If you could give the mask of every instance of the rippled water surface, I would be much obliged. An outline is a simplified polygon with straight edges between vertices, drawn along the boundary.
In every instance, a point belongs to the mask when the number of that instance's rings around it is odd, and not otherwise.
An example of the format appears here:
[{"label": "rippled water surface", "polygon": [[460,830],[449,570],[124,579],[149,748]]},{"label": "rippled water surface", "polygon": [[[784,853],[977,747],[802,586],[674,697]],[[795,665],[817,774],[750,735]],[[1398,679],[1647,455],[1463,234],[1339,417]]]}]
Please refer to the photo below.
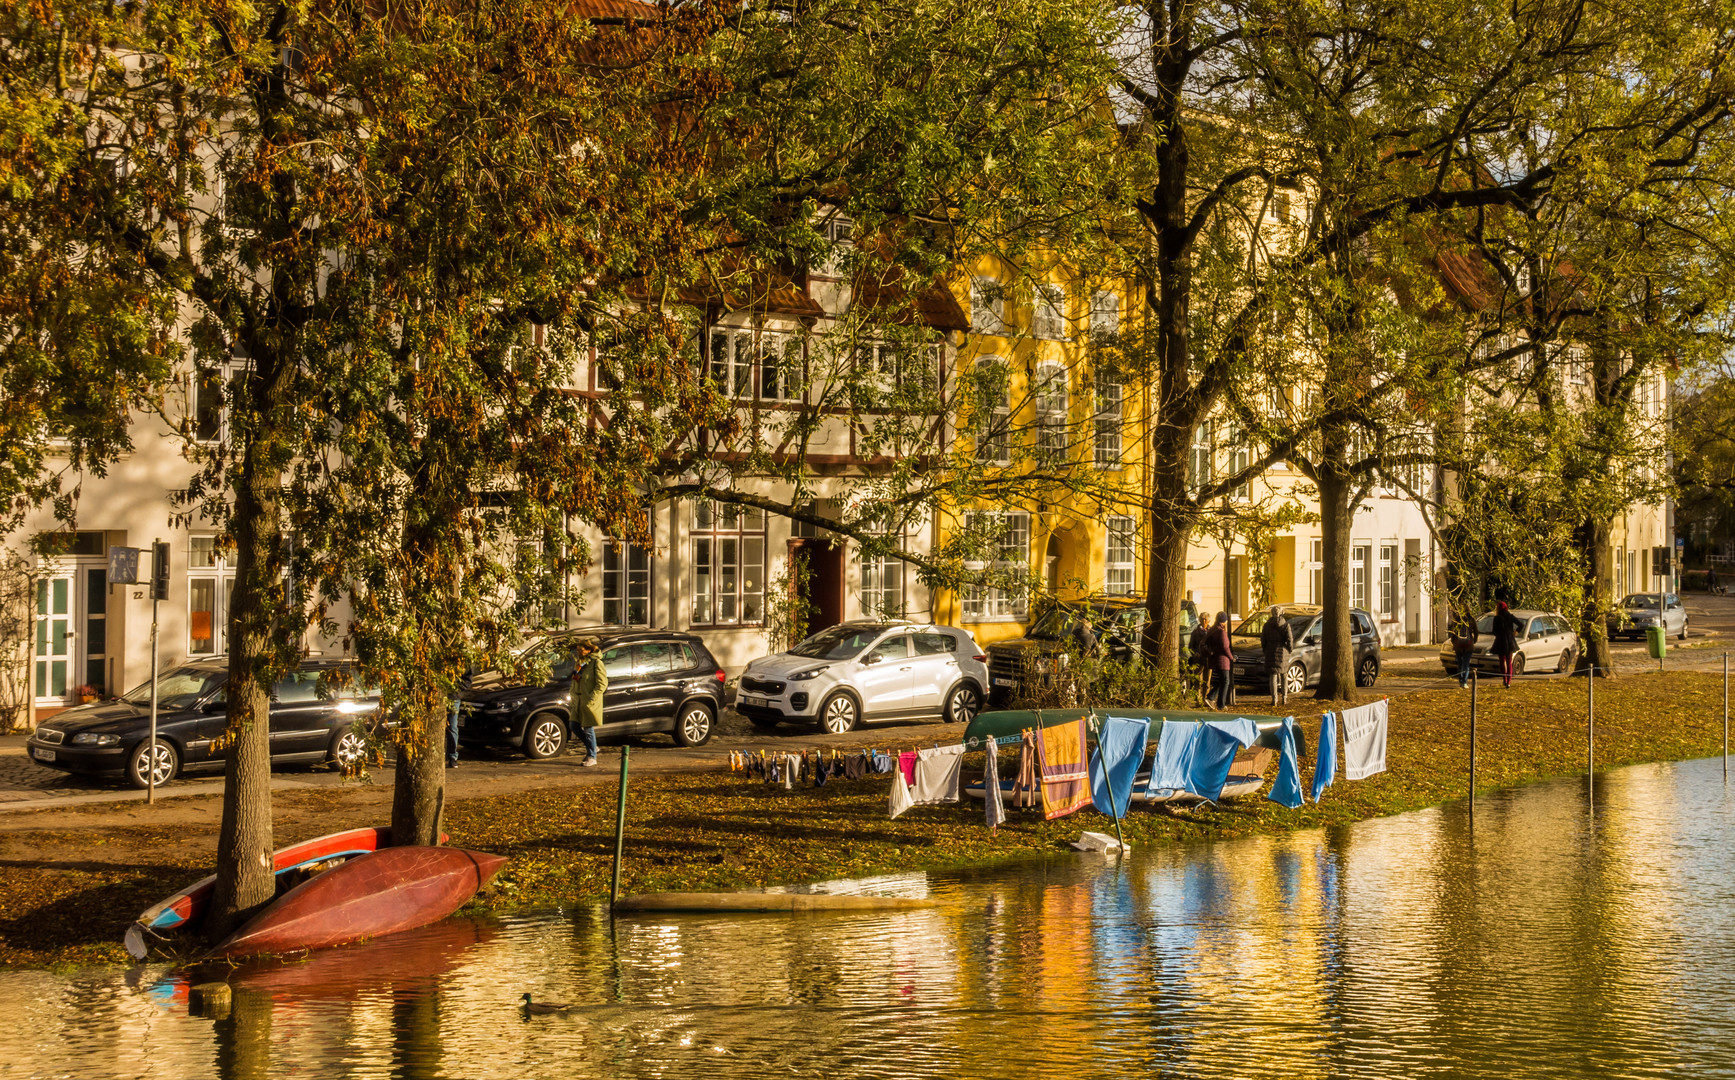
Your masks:
[{"label": "rippled water surface", "polygon": [[[978,874],[911,876],[835,887],[942,898],[941,908],[879,915],[605,918],[594,912],[443,925],[289,966],[237,974],[233,1015],[215,1022],[187,1016],[184,984],[165,969],[0,974],[0,1077],[480,1077],[1033,1076],[1735,1076],[1735,805],[1716,759],[1618,770],[1597,777],[1593,814],[1583,778],[1481,798],[1473,824],[1459,805],[1322,832],[1152,849],[1120,863],[1085,855]],[[526,1018],[515,1003],[523,991],[577,1006],[571,1014]]]}]

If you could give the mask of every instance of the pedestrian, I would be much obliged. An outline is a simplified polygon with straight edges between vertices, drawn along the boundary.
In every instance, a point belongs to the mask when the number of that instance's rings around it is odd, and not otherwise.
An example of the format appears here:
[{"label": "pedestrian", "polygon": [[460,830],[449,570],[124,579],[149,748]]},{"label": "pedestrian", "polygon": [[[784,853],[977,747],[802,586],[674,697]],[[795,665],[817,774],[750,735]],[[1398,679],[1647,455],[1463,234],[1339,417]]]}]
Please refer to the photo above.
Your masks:
[{"label": "pedestrian", "polygon": [[1503,686],[1510,688],[1513,672],[1513,656],[1518,650],[1518,632],[1523,628],[1523,621],[1511,614],[1505,601],[1499,601],[1492,625],[1493,637],[1492,651],[1501,659]]},{"label": "pedestrian", "polygon": [[1273,706],[1287,702],[1286,673],[1289,662],[1289,657],[1295,645],[1293,629],[1282,615],[1280,607],[1273,604],[1260,635],[1264,664],[1269,679]]},{"label": "pedestrian", "polygon": [[1214,707],[1218,709],[1227,709],[1232,701],[1232,676],[1233,650],[1229,629],[1229,616],[1226,610],[1218,613],[1207,639],[1207,652],[1211,668],[1216,679]]},{"label": "pedestrian", "polygon": [[1205,619],[1196,619],[1188,643],[1191,679],[1195,683],[1201,702],[1208,704],[1209,678],[1210,667],[1207,646],[1209,627]]},{"label": "pedestrian", "polygon": [[1477,637],[1475,623],[1466,616],[1460,615],[1455,623],[1455,628],[1450,638],[1456,658],[1457,674],[1460,688],[1468,688],[1473,662],[1473,652]]},{"label": "pedestrian", "polygon": [[1098,641],[1098,636],[1092,624],[1090,610],[1079,613],[1079,617],[1073,628],[1073,635],[1078,653],[1082,656],[1088,656],[1095,652]]},{"label": "pedestrian", "polygon": [[595,642],[589,639],[580,642],[577,649],[577,664],[572,679],[570,699],[569,729],[576,728],[585,745],[586,756],[580,765],[593,766],[598,765],[596,728],[603,722],[603,709],[608,677],[601,660],[600,650]]},{"label": "pedestrian", "polygon": [[1718,590],[1718,580],[1717,573],[1714,566],[1710,566],[1707,571],[1707,591],[1715,594]]},{"label": "pedestrian", "polygon": [[461,709],[461,704],[459,699],[455,697],[450,704],[446,737],[446,768],[456,768],[459,763],[459,737]]}]

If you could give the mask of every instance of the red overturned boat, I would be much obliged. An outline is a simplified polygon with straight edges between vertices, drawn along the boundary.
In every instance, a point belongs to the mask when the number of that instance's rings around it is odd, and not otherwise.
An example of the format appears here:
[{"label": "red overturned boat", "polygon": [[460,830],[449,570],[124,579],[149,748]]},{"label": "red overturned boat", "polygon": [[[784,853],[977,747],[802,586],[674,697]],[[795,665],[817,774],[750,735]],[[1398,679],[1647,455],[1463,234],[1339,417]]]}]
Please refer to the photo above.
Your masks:
[{"label": "red overturned boat", "polygon": [[413,929],[444,919],[466,903],[508,861],[502,856],[450,847],[390,847],[355,857],[294,887],[209,952],[209,958],[232,958],[324,948]]},{"label": "red overturned boat", "polygon": [[[450,914],[493,876],[505,860],[492,855],[441,848],[391,848],[389,828],[363,828],[330,834],[283,848],[275,853],[273,862],[282,895],[249,923],[243,931],[270,915],[293,893],[352,861],[383,851],[451,851],[464,855],[463,867],[445,867],[447,873],[434,875],[453,879],[431,889],[418,888],[416,882],[403,878],[383,881],[377,871],[368,875],[378,888],[377,903],[399,930],[426,925]],[[162,937],[197,927],[207,910],[216,879],[209,875],[147,909],[128,929],[124,938],[127,951],[136,959],[145,960],[149,949],[147,937]],[[467,875],[475,882],[459,901],[441,909],[448,890]],[[343,940],[386,934],[395,930],[371,928],[377,917],[369,917],[370,926]],[[405,910],[406,902],[435,900],[431,913]],[[311,874],[318,875],[283,893],[296,878]],[[308,943],[284,946],[290,951],[316,947]],[[424,871],[431,869],[424,860],[415,862]]]}]

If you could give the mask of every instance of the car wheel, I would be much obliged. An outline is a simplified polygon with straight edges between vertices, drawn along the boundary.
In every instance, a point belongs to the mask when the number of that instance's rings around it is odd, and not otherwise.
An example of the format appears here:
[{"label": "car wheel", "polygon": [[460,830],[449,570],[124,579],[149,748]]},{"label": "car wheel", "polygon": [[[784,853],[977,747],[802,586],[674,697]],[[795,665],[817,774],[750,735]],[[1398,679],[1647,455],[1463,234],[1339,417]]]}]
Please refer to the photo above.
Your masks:
[{"label": "car wheel", "polygon": [[160,739],[152,743],[141,742],[134,750],[128,760],[126,776],[130,786],[141,790],[150,787],[153,776],[156,787],[164,785],[176,776],[179,766],[178,754],[172,745]]},{"label": "car wheel", "polygon": [[947,723],[961,723],[968,724],[981,711],[981,695],[973,684],[963,683],[953,689],[948,698],[945,717]]},{"label": "car wheel", "polygon": [[1525,656],[1521,653],[1513,655],[1512,662],[1512,673],[1514,677],[1520,676],[1524,673],[1525,665]]},{"label": "car wheel", "polygon": [[347,771],[358,767],[365,758],[367,751],[367,739],[354,729],[344,729],[333,736],[328,752],[328,759],[331,764],[341,770]]},{"label": "car wheel", "polygon": [[1376,684],[1379,671],[1379,663],[1377,658],[1370,656],[1362,659],[1358,666],[1356,677],[1356,685],[1360,687],[1370,687]]},{"label": "car wheel", "polygon": [[1288,666],[1284,673],[1284,690],[1287,695],[1298,695],[1304,692],[1306,687],[1306,668],[1301,662],[1295,662]]},{"label": "car wheel", "polygon": [[1684,620],[1677,640],[1687,640],[1688,636],[1688,623]]},{"label": "car wheel", "polygon": [[822,704],[820,716],[820,725],[826,733],[837,735],[845,734],[855,727],[858,720],[857,707],[853,698],[845,693],[835,693]]},{"label": "car wheel", "polygon": [[543,713],[532,717],[527,726],[522,746],[527,757],[538,760],[552,758],[559,754],[565,746],[567,735],[567,726],[565,720],[552,713]]},{"label": "car wheel", "polygon": [[703,745],[710,740],[714,726],[711,711],[703,704],[691,704],[683,709],[673,735],[675,742],[682,747],[695,747]]},{"label": "car wheel", "polygon": [[1574,650],[1570,647],[1563,650],[1556,668],[1556,673],[1565,674],[1572,672],[1573,662],[1575,658]]}]

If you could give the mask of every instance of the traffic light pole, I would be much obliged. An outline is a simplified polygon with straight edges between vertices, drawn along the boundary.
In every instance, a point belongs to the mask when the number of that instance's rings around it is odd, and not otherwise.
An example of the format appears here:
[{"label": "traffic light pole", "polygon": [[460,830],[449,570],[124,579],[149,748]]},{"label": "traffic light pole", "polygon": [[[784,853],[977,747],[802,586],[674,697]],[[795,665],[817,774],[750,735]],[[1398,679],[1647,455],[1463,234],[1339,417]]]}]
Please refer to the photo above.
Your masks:
[{"label": "traffic light pole", "polygon": [[156,539],[153,543],[152,578],[151,588],[152,602],[149,736],[146,746],[147,804],[154,804],[157,751],[159,650],[159,605],[167,586],[167,565],[168,545]]}]

